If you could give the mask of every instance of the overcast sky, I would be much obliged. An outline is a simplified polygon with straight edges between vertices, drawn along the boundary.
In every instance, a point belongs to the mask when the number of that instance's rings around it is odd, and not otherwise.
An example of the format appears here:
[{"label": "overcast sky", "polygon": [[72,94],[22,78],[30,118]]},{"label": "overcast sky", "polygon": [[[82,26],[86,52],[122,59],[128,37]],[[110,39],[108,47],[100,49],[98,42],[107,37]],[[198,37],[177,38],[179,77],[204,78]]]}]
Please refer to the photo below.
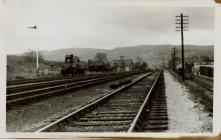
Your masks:
[{"label": "overcast sky", "polygon": [[[65,48],[95,48],[110,49],[118,47],[122,47],[138,45],[159,44],[180,44],[180,33],[175,31],[175,16],[182,12],[189,16],[190,30],[191,31],[185,32],[185,43],[188,44],[207,45],[214,44],[214,8],[210,7],[150,7],[146,2],[140,1],[138,5],[129,0],[125,0],[126,4],[120,0],[118,2],[115,0],[103,2],[97,0],[93,0],[89,4],[87,0],[81,0],[81,2],[74,0],[2,0],[7,6],[7,34],[6,38],[7,42],[7,52],[10,54],[23,52],[32,49],[36,50],[36,45],[39,50],[51,50]],[[27,29],[27,26],[32,26],[37,24],[38,30]],[[175,0],[167,0],[171,2]]]}]

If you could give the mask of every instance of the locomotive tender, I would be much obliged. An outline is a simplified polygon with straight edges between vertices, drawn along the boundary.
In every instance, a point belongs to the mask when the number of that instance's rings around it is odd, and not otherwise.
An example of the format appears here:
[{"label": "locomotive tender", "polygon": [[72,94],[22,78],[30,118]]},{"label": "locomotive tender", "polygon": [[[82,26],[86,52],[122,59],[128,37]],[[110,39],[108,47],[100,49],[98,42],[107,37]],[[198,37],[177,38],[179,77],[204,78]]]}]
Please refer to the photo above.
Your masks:
[{"label": "locomotive tender", "polygon": [[112,68],[111,68],[109,63],[107,59],[107,55],[104,53],[99,53],[101,52],[95,54],[97,55],[95,55],[94,59],[89,59],[88,62],[88,70],[91,71],[99,72],[110,71],[114,69]]}]

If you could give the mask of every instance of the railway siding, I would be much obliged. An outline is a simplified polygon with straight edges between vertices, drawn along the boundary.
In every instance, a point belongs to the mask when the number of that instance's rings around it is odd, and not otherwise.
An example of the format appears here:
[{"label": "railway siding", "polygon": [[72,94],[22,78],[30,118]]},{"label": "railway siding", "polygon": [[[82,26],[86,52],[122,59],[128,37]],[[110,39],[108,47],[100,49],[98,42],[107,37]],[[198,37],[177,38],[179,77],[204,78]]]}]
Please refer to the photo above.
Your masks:
[{"label": "railway siding", "polygon": [[[66,84],[73,82],[83,81],[84,80],[88,80],[96,78],[100,78],[106,76],[112,76],[117,74],[101,74],[97,75],[88,75],[76,77],[58,77],[54,79],[48,78],[41,79],[44,81],[36,81],[36,79],[33,79],[33,81],[27,80],[26,82],[30,81],[30,83],[26,83],[20,84],[22,83],[18,83],[15,85],[7,85],[7,94],[12,94],[26,91],[31,90],[43,88],[51,86]],[[25,82],[24,80],[23,82]]]},{"label": "railway siding", "polygon": [[207,89],[213,92],[213,78],[209,78],[205,76],[194,75],[193,81]]},{"label": "railway siding", "polygon": [[127,77],[134,74],[138,74],[138,72],[134,72],[132,73],[123,73],[110,76],[105,76],[97,78],[86,80],[79,81],[61,85],[56,85],[52,87],[46,87],[38,89],[33,89],[35,90],[30,89],[26,91],[12,94],[10,94],[6,96],[7,100],[7,109],[9,109],[14,106],[28,103],[36,100],[43,99],[47,97],[49,97],[53,95],[62,94],[75,90],[85,87],[91,86],[105,82],[122,78]]}]

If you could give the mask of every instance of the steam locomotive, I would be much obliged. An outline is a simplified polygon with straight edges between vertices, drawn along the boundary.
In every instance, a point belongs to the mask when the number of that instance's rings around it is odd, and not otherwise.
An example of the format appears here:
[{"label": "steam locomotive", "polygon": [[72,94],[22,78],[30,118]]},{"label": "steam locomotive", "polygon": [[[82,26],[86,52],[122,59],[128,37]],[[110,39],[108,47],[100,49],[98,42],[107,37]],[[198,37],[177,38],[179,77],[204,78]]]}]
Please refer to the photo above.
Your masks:
[{"label": "steam locomotive", "polygon": [[65,60],[65,62],[63,66],[62,67],[61,73],[63,76],[74,75],[81,75],[85,74],[86,69],[87,70],[91,72],[99,72],[110,71],[114,69],[112,68],[111,68],[109,63],[108,63],[106,58],[106,54],[101,53],[97,53],[95,57],[95,59],[89,59],[88,62],[89,63],[80,61],[79,57],[72,55],[74,54],[66,55]]},{"label": "steam locomotive", "polygon": [[62,68],[61,73],[64,76],[73,75],[71,76],[76,75],[83,75],[85,72],[87,65],[86,63],[82,62],[80,62],[80,60],[76,55],[75,57],[72,53],[71,55],[66,55],[65,60],[65,62]]}]

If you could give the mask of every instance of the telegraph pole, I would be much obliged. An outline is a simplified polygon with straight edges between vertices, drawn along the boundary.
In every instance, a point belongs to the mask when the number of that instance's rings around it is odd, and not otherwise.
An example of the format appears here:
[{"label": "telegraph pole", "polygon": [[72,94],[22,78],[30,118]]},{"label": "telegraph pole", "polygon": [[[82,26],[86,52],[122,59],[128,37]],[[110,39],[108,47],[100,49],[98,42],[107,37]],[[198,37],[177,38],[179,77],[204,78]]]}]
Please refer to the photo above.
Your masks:
[{"label": "telegraph pole", "polygon": [[173,70],[176,71],[176,49],[175,51],[176,48],[174,46],[173,51]]},{"label": "telegraph pole", "polygon": [[174,72],[174,54],[172,52],[171,57],[171,68]]},{"label": "telegraph pole", "polygon": [[188,27],[187,24],[188,26],[188,16],[186,16],[181,13],[179,16],[176,16],[176,22],[177,28],[176,26],[176,31],[180,31],[181,33],[181,47],[182,63],[182,77],[184,81],[185,79],[185,67],[184,52],[184,31],[187,31]]}]

